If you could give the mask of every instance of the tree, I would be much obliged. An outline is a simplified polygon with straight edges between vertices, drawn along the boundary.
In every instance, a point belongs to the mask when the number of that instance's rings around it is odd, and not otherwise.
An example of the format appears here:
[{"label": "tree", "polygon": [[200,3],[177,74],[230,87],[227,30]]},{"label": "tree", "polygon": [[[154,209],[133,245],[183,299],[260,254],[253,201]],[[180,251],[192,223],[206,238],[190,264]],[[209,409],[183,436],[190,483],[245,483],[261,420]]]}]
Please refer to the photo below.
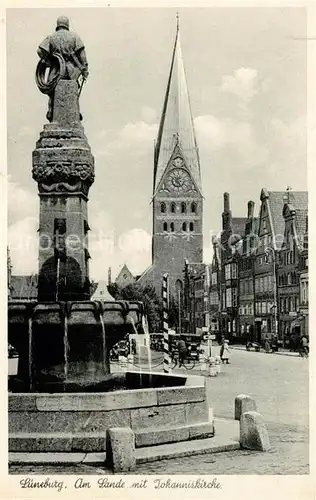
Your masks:
[{"label": "tree", "polygon": [[149,330],[152,332],[159,332],[162,328],[162,301],[157,295],[154,287],[147,285],[143,287],[137,283],[128,285],[122,289],[115,283],[111,283],[108,287],[109,292],[116,300],[139,301],[143,303],[144,307],[144,311],[148,321]]},{"label": "tree", "polygon": [[[144,286],[144,287],[137,283],[130,284],[123,288],[121,288],[115,283],[108,284],[108,291],[116,300],[139,301],[144,304],[144,311],[147,317],[150,332],[162,332],[163,324],[162,326],[163,306],[162,299],[157,294],[154,287],[149,285]],[[169,328],[178,328],[179,324],[179,306],[177,300],[171,295],[169,302]]]}]

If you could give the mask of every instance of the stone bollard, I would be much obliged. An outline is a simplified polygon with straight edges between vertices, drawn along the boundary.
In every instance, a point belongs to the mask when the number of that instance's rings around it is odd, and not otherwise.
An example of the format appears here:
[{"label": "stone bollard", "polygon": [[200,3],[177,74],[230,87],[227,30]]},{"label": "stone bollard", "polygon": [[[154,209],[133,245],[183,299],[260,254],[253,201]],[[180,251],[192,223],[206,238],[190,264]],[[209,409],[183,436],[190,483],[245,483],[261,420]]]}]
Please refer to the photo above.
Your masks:
[{"label": "stone bollard", "polygon": [[135,444],[135,436],[131,428],[128,427],[124,428],[108,428],[106,435],[106,461],[108,466],[115,472],[122,472],[133,471],[136,467]]},{"label": "stone bollard", "polygon": [[205,371],[206,369],[206,361],[205,354],[204,352],[199,354],[198,363],[199,361],[199,367],[201,371]]},{"label": "stone bollard", "polygon": [[222,362],[220,356],[215,356],[215,361],[217,374],[220,374],[221,372],[221,368]]},{"label": "stone bollard", "polygon": [[256,404],[253,398],[249,397],[251,396],[240,394],[242,395],[238,395],[235,399],[235,420],[240,420],[242,414],[246,412],[252,411],[256,411],[257,409]]},{"label": "stone bollard", "polygon": [[270,444],[268,432],[262,416],[262,415],[255,411],[249,411],[241,414],[240,425],[240,444],[242,448],[246,449],[264,451],[268,451],[270,448]]},{"label": "stone bollard", "polygon": [[119,364],[119,368],[120,366],[119,372],[124,373],[127,371],[127,366],[128,368],[127,362],[128,364],[128,359],[124,356],[119,356],[118,358]]},{"label": "stone bollard", "polygon": [[217,371],[216,366],[215,359],[214,357],[210,357],[209,360],[209,375],[212,377],[217,376]]}]

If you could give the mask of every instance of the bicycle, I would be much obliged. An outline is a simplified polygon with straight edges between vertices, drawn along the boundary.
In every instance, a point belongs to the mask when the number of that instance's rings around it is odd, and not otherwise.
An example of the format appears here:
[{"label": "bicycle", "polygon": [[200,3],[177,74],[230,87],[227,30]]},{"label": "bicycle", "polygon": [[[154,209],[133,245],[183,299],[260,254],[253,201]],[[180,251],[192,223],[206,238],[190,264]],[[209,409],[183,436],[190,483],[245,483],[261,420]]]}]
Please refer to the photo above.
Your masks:
[{"label": "bicycle", "polygon": [[196,362],[195,359],[189,356],[185,357],[182,364],[180,366],[179,354],[177,353],[175,353],[171,355],[170,365],[172,369],[178,366],[180,369],[182,366],[188,370],[192,370],[195,366]]}]

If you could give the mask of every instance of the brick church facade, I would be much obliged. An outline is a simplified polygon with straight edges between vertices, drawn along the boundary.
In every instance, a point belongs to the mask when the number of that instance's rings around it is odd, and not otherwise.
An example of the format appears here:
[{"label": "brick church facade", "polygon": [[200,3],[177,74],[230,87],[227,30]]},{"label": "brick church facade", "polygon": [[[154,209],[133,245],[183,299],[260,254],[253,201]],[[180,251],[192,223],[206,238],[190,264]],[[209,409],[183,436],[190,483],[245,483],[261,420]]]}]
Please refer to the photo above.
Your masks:
[{"label": "brick church facade", "polygon": [[199,157],[190,105],[180,42],[179,26],[177,32],[159,130],[155,148],[152,204],[153,212],[152,264],[140,277],[138,281],[141,285],[153,285],[160,296],[161,292],[162,276],[168,272],[169,278],[170,294],[177,298],[183,291],[183,280],[185,260],[195,263],[202,263],[203,255],[203,201]]}]

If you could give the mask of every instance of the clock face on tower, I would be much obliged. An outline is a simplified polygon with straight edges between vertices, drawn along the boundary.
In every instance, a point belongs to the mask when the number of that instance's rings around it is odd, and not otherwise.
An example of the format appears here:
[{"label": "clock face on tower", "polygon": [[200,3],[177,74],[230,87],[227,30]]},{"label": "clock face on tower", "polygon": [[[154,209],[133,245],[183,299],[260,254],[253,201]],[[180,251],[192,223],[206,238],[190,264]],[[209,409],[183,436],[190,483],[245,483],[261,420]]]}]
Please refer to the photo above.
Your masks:
[{"label": "clock face on tower", "polygon": [[189,190],[191,187],[191,182],[189,174],[184,170],[181,168],[174,168],[169,174],[166,181],[166,186],[169,191],[177,192],[181,192]]}]

